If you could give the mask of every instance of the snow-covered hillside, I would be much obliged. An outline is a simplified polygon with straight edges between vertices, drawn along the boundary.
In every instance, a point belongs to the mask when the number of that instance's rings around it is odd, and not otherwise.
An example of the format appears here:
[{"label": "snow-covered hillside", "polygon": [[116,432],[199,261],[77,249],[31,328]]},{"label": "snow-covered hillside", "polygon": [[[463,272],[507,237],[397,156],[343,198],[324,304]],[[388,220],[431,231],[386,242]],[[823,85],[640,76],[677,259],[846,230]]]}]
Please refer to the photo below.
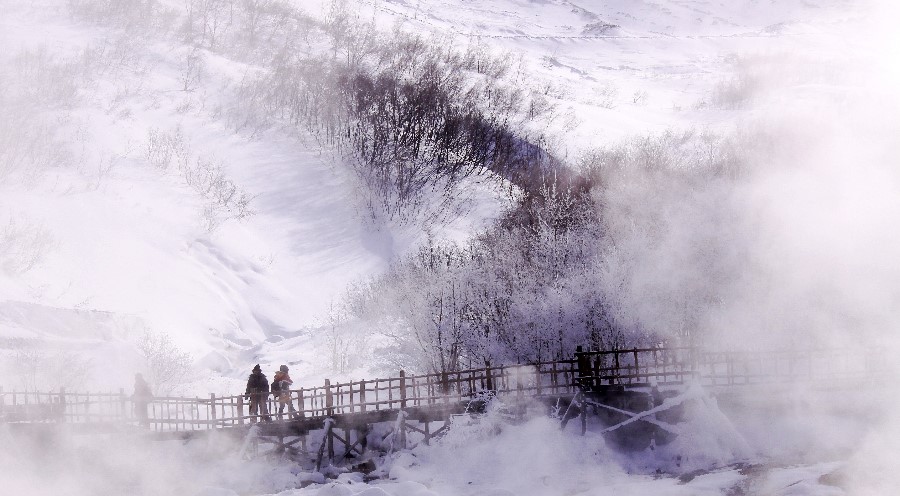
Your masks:
[{"label": "snow-covered hillside", "polygon": [[[91,362],[89,384],[105,387],[125,386],[138,356],[128,349],[144,332],[165,333],[198,360],[198,368],[241,377],[247,365],[264,360],[258,356],[260,347],[307,334],[327,320],[329,308],[349,283],[382,270],[394,257],[424,239],[422,228],[373,224],[363,210],[353,176],[334,153],[309,136],[273,131],[256,135],[237,131],[223,110],[232,91],[255,68],[208,52],[198,52],[145,34],[134,36],[122,28],[95,25],[70,13],[65,2],[27,5],[9,2],[1,20],[4,47],[3,80],[8,92],[3,102],[12,109],[3,122],[8,137],[2,181],[3,269],[0,320],[8,358],[23,344],[38,348],[49,362],[64,348]],[[497,195],[473,185],[475,208],[458,206],[470,216],[446,216],[446,222],[430,230],[437,236],[461,237],[498,211]],[[285,350],[278,360],[326,365],[315,360],[317,352],[305,345]]]},{"label": "snow-covered hillside", "polygon": [[[3,123],[8,137],[2,185],[3,267],[2,335],[41,347],[103,350],[91,358],[92,379],[112,388],[128,381],[111,379],[109,357],[118,357],[146,331],[169,334],[205,368],[237,379],[256,361],[304,363],[303,373],[321,378],[327,360],[316,359],[326,340],[313,332],[329,320],[329,310],[349,283],[378,272],[425,238],[420,227],[368,222],[354,176],[333,152],[302,132],[238,130],[232,97],[258,67],[211,50],[198,50],[151,32],[129,32],[121,25],[73,12],[92,3],[6,2],[2,19],[7,114]],[[574,161],[588,149],[612,144],[623,138],[677,128],[728,128],[737,120],[781,104],[767,89],[784,77],[793,85],[777,98],[794,98],[798,84],[812,91],[811,101],[834,89],[819,81],[794,81],[790,66],[834,56],[833,31],[846,35],[847,24],[862,14],[842,2],[808,2],[798,6],[778,6],[752,1],[723,4],[696,2],[404,2],[378,1],[346,4],[355,21],[432,34],[453,44],[509,53],[529,90],[543,96],[552,109],[541,122],[554,153]],[[460,240],[497,213],[504,196],[499,191],[475,186],[462,216],[430,228],[430,235]],[[334,7],[325,1],[297,5],[313,19],[332,16]],[[133,361],[128,357],[112,376],[128,377]],[[182,4],[171,4],[173,20],[184,14]]]},{"label": "snow-covered hillside", "polygon": [[[665,211],[660,237],[622,245],[620,255],[630,266],[634,288],[622,291],[623,306],[651,323],[683,304],[650,291],[700,285],[694,267],[724,263],[743,269],[706,299],[697,326],[722,330],[720,343],[787,341],[795,334],[837,344],[866,340],[891,349],[896,345],[900,293],[898,177],[900,42],[892,23],[899,13],[890,2],[838,0],[779,2],[764,0],[360,0],[228,1],[0,0],[0,345],[0,387],[92,389],[130,388],[133,374],[149,367],[140,349],[144,337],[170,336],[177,349],[191,354],[187,383],[159,385],[191,394],[237,393],[255,362],[268,371],[287,362],[297,384],[316,385],[323,380],[384,374],[377,363],[336,364],[338,347],[376,345],[374,333],[356,332],[353,344],[336,327],[336,309],[350,284],[385,272],[393,261],[430,241],[464,242],[498,217],[515,196],[514,187],[489,173],[465,177],[449,204],[433,193],[404,221],[372,212],[363,182],[340,147],[268,103],[250,100],[272,61],[327,51],[326,28],[345,18],[363,40],[370,31],[418,33],[451,49],[494,56],[510,65],[502,82],[525,93],[534,117],[521,121],[559,159],[576,169],[593,150],[672,131],[699,137],[690,147],[722,135],[748,136],[762,152],[734,195],[723,200],[674,189],[663,199],[637,182],[623,197],[616,228],[637,233],[645,209]],[[757,444],[748,456],[722,444],[720,464],[748,463],[690,477],[654,479],[633,460],[621,460],[597,438],[560,437],[558,446],[543,443],[557,428],[544,419],[504,428],[488,425],[460,431],[444,445],[393,459],[395,483],[368,488],[352,477],[337,485],[284,494],[446,495],[453,494],[606,494],[692,494],[846,494],[821,479],[842,466],[876,480],[857,494],[879,494],[883,467],[897,460],[878,432],[854,423],[847,431],[862,438],[844,457],[810,457],[800,466],[759,468],[771,453]],[[253,466],[248,478],[280,477],[283,485],[234,486],[238,492],[291,490],[298,477],[287,469]],[[496,481],[478,469],[493,462],[491,449],[527,453],[547,463],[501,455]],[[253,15],[235,16],[238,2],[250,14],[264,4],[278,13],[268,25],[252,25]],[[827,415],[803,439],[828,432],[838,416]],[[761,426],[729,428],[721,421],[722,435],[760,433]],[[713,247],[707,260],[690,251],[700,240]],[[202,482],[222,486],[226,469]],[[714,404],[700,418],[722,421]],[[153,466],[166,457],[153,449],[146,457]],[[465,449],[478,454],[454,466]],[[146,495],[166,492],[148,482]]]}]

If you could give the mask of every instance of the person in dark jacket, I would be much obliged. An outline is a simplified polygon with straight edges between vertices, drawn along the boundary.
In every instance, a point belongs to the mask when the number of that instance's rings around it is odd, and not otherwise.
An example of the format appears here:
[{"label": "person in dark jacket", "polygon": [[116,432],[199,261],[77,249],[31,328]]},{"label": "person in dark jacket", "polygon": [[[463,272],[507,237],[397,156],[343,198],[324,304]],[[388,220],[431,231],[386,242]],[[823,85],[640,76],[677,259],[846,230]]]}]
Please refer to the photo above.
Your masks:
[{"label": "person in dark jacket", "polygon": [[251,374],[248,379],[245,395],[250,401],[250,408],[251,422],[257,422],[260,417],[267,422],[272,421],[268,414],[268,409],[267,405],[268,401],[269,385],[267,378],[261,371],[260,365],[258,363],[253,369]]},{"label": "person in dark jacket", "polygon": [[145,426],[149,425],[148,416],[148,406],[153,396],[149,385],[139,372],[135,376],[134,392],[132,397],[134,413],[138,420],[140,426]]}]

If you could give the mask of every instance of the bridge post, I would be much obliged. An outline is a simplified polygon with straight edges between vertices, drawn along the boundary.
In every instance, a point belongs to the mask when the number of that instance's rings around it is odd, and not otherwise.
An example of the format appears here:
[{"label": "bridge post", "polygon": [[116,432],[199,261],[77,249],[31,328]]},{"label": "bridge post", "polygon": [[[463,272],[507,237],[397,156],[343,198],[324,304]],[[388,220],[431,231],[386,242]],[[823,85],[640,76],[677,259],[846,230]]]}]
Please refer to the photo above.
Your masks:
[{"label": "bridge post", "polygon": [[325,379],[325,397],[326,415],[331,416],[334,414],[333,409],[333,394],[331,390],[331,384],[329,379]]},{"label": "bridge post", "polygon": [[237,400],[237,417],[238,425],[244,425],[244,395],[238,395]]},{"label": "bridge post", "polygon": [[214,393],[210,393],[210,411],[209,420],[211,421],[213,428],[217,423],[216,400],[216,396]]},{"label": "bridge post", "polygon": [[698,378],[701,372],[700,368],[701,360],[701,354],[697,348],[692,345],[689,349],[689,365],[690,369],[689,371],[691,379]]},{"label": "bridge post", "polygon": [[[316,464],[316,471],[320,471],[322,463],[324,453],[326,446],[331,440],[331,433],[333,426],[333,419],[327,418],[324,422],[324,437],[319,447],[317,455]],[[333,460],[333,453],[331,453],[332,458]],[[333,445],[332,448],[333,451]]]},{"label": "bridge post", "polygon": [[[120,411],[122,423],[128,420],[127,406],[127,399],[124,388],[120,388],[119,392],[120,400]],[[61,398],[64,393],[64,389],[61,388]]]},{"label": "bridge post", "polygon": [[516,390],[517,388],[516,395],[517,400],[516,403],[516,416],[520,419],[524,417],[525,404],[524,401],[524,386],[522,378],[522,366],[517,366],[515,370]]},{"label": "bridge post", "polygon": [[357,431],[357,436],[361,436],[360,441],[361,451],[361,455],[365,455],[367,448],[367,442],[368,444],[367,436],[371,428],[371,424],[365,424],[363,428]]},{"label": "bridge post", "polygon": [[614,356],[615,372],[612,377],[610,384],[617,384],[620,382],[618,379],[621,374],[620,369],[620,364],[619,351],[614,349]]},{"label": "bridge post", "polygon": [[557,363],[558,362],[554,361],[551,366],[551,374],[550,387],[554,394],[558,394],[558,378]]},{"label": "bridge post", "polygon": [[366,381],[362,380],[359,384],[359,392],[360,412],[365,413],[367,409],[366,402]]},{"label": "bridge post", "polygon": [[581,435],[585,436],[587,428],[587,398],[582,394],[580,405],[580,411]]},{"label": "bridge post", "polygon": [[400,370],[399,374],[400,386],[400,395],[401,409],[406,409],[407,405],[406,398],[406,376],[404,370]]},{"label": "bridge post", "polygon": [[[633,348],[634,368],[634,375],[639,376],[640,374],[639,365],[639,361],[637,348]],[[633,383],[639,381],[639,377],[635,377],[628,382]]]},{"label": "bridge post", "polygon": [[305,410],[304,390],[301,386],[297,392],[298,398],[298,417],[305,417],[304,408]]},{"label": "bridge post", "polygon": [[[59,413],[58,422],[65,422],[65,410],[66,406],[65,391],[65,387],[61,387],[59,395]],[[2,388],[0,388],[0,393],[2,393]]]},{"label": "bridge post", "polygon": [[[352,380],[347,383],[348,389],[349,413],[355,413],[356,400],[354,396],[353,386],[353,382]],[[339,402],[343,405],[343,395],[339,393]],[[341,411],[343,412],[347,412],[347,410],[342,408]],[[346,430],[345,433],[346,436]]]},{"label": "bridge post", "polygon": [[588,378],[591,374],[591,368],[590,357],[583,351],[583,347],[579,345],[580,346],[576,346],[576,356],[577,374],[576,383],[583,388],[590,388],[591,384]]},{"label": "bridge post", "polygon": [[515,375],[517,394],[517,398],[520,402],[524,395],[523,387],[524,387],[521,375],[521,371],[522,367],[518,365],[515,370]]},{"label": "bridge post", "polygon": [[326,437],[328,456],[329,460],[333,463],[334,459],[334,434],[333,432],[334,428],[331,424],[327,431],[327,437]]},{"label": "bridge post", "polygon": [[399,433],[400,449],[406,449],[407,445],[406,411],[401,411],[399,414]]},{"label": "bridge post", "polygon": [[726,372],[728,376],[727,384],[731,385],[735,384],[734,358],[734,353],[728,352],[726,354],[727,361],[727,365]]}]

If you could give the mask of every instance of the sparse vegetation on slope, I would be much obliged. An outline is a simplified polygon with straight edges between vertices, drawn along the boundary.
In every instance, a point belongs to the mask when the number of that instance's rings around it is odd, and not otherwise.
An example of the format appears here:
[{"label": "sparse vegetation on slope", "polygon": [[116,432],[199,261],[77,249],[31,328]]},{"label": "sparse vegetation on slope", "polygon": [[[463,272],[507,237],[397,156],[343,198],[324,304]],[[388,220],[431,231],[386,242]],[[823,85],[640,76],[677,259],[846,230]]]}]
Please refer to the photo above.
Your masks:
[{"label": "sparse vegetation on slope", "polygon": [[[350,290],[345,309],[347,320],[375,323],[387,342],[377,355],[393,364],[439,372],[499,363],[532,363],[570,358],[579,344],[603,350],[645,346],[664,341],[690,343],[700,329],[700,316],[716,299],[716,291],[736,276],[738,268],[732,259],[712,255],[734,244],[736,234],[729,225],[727,196],[743,164],[731,151],[735,143],[710,136],[689,133],[637,139],[615,148],[599,150],[585,157],[579,171],[547,182],[533,194],[525,195],[517,208],[464,246],[430,245],[395,264],[387,273]],[[683,233],[672,233],[674,216],[699,216],[696,222],[710,221],[710,225]],[[670,245],[681,236],[705,233],[705,238],[683,247]],[[652,267],[639,266],[641,261],[653,260],[655,254],[673,256]]]}]

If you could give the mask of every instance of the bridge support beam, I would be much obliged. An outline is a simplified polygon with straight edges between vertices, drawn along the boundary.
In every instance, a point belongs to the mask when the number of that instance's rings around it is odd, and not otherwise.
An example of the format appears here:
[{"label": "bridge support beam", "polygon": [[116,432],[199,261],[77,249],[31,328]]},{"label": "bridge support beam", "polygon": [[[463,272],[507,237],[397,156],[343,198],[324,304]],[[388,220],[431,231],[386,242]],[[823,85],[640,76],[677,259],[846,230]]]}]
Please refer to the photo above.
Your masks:
[{"label": "bridge support beam", "polygon": [[316,467],[316,471],[320,471],[325,450],[328,444],[330,447],[329,457],[333,462],[333,438],[332,440],[334,420],[331,418],[325,419],[324,428],[325,432],[317,454]]}]

